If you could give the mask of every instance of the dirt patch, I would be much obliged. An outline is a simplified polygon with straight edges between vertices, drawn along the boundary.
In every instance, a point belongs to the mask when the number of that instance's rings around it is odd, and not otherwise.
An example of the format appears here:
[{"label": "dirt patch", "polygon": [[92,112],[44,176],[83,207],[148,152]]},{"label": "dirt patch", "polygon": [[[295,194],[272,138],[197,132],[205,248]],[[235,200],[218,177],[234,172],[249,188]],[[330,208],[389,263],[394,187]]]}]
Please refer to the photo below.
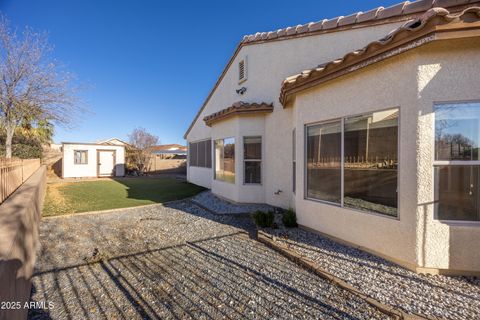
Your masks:
[{"label": "dirt patch", "polygon": [[71,205],[63,194],[61,188],[70,184],[71,183],[53,183],[48,185],[47,191],[47,195],[44,207],[53,206],[63,211],[61,212],[68,211],[74,212],[73,205]]}]

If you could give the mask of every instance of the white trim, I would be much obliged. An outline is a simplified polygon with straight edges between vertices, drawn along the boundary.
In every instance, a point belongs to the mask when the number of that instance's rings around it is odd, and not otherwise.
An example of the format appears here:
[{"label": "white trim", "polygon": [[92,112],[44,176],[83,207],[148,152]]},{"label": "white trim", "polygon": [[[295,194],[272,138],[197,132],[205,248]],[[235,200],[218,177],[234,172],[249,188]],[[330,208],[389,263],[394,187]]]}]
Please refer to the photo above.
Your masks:
[{"label": "white trim", "polygon": [[[237,154],[236,145],[237,145],[236,138],[235,136],[230,136],[228,137],[227,137],[215,139],[212,138],[213,146],[213,153],[214,159],[213,157],[212,162],[213,168],[212,166],[213,175],[214,179],[213,180],[230,184],[236,185],[237,180],[236,163]],[[220,179],[217,179],[216,168],[216,151],[215,142],[219,140],[223,141],[227,139],[233,139],[235,147],[234,148],[234,165],[233,167],[235,171],[234,174],[234,181],[232,182]],[[223,149],[224,151],[225,144],[224,142]]]},{"label": "white trim", "polygon": [[435,160],[436,152],[436,108],[443,105],[452,105],[475,104],[480,104],[478,98],[473,100],[463,100],[441,101],[435,101],[432,103],[433,123],[432,127],[433,133],[431,142],[433,147],[432,158],[432,188],[433,218],[434,221],[451,226],[459,226],[480,227],[480,220],[444,220],[438,218],[438,210],[439,202],[436,198],[437,184],[435,170],[436,167],[441,166],[480,166],[480,160]]},{"label": "white trim", "polygon": [[[243,170],[243,185],[262,185],[263,183],[263,153],[263,137],[260,135],[253,135],[251,136],[243,136],[242,139],[242,144]],[[260,138],[261,148],[261,154],[259,159],[245,159],[245,138]],[[253,183],[249,182],[249,183],[245,182],[245,176],[246,178],[245,172],[246,168],[245,166],[245,162],[260,162],[260,171],[261,169],[260,176],[260,183]]]}]

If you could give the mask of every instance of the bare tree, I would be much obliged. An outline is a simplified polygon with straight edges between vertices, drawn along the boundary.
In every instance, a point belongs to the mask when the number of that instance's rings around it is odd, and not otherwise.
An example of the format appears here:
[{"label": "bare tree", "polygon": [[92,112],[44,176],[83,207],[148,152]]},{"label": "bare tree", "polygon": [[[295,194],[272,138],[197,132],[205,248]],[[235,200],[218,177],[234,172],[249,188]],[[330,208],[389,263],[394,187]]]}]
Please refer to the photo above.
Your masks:
[{"label": "bare tree", "polygon": [[147,167],[152,155],[152,147],[159,143],[159,138],[156,136],[149,133],[143,128],[135,128],[129,135],[129,141],[133,148],[129,152],[128,158],[131,163],[140,173],[144,173],[148,169]]},{"label": "bare tree", "polygon": [[24,120],[33,118],[37,121],[46,121],[59,124],[67,124],[78,115],[78,100],[75,94],[75,90],[72,86],[72,76],[66,72],[62,72],[57,62],[50,58],[51,48],[48,44],[46,34],[35,32],[27,27],[20,35],[10,29],[8,21],[0,15],[0,127],[6,131],[6,157],[10,158],[12,154],[12,139],[16,129]]}]

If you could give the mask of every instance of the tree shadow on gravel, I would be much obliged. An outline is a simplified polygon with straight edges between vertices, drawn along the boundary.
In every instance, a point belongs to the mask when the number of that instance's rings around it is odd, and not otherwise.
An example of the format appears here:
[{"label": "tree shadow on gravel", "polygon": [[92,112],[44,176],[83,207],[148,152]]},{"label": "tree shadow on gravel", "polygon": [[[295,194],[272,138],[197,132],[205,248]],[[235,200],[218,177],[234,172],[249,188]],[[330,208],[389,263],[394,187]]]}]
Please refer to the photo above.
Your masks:
[{"label": "tree shadow on gravel", "polygon": [[[315,262],[321,268],[354,286],[358,290],[385,303],[401,309],[406,312],[413,312],[424,316],[454,319],[463,311],[469,314],[478,314],[480,310],[480,303],[478,299],[480,292],[480,281],[472,277],[452,277],[437,275],[425,275],[416,273],[384,259],[359,249],[338,243],[332,240],[304,229],[295,228],[288,230],[265,230],[266,232],[276,236],[277,241],[287,243],[290,249]],[[400,290],[392,290],[392,287],[403,288]],[[411,303],[414,296],[415,303]]]},{"label": "tree shadow on gravel", "polygon": [[69,319],[183,319],[187,318],[228,319],[314,318],[336,318],[349,319],[386,317],[362,300],[305,270],[249,238],[243,231],[229,234],[105,259],[37,272],[33,276],[34,289],[30,300],[50,302],[55,306],[49,310],[32,310],[29,314],[30,319],[64,318]]},{"label": "tree shadow on gravel", "polygon": [[243,214],[216,214],[206,210],[193,202],[189,200],[183,200],[164,204],[165,207],[170,208],[184,212],[186,214],[195,216],[207,219],[212,221],[218,223],[226,225],[231,226],[240,230],[247,232],[251,238],[256,239],[256,233],[257,229],[255,224],[252,219],[251,214],[247,213]]}]

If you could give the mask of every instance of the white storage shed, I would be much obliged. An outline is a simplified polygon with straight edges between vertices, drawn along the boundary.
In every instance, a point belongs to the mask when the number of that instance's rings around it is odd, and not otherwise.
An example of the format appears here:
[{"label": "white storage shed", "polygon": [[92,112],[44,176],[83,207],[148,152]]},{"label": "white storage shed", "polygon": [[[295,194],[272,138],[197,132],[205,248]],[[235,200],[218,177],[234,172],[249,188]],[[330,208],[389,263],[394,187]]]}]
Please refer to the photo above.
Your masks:
[{"label": "white storage shed", "polygon": [[125,176],[125,147],[117,145],[98,144],[92,143],[82,143],[62,142],[62,149],[63,154],[62,163],[62,178],[69,178],[102,177]]}]

